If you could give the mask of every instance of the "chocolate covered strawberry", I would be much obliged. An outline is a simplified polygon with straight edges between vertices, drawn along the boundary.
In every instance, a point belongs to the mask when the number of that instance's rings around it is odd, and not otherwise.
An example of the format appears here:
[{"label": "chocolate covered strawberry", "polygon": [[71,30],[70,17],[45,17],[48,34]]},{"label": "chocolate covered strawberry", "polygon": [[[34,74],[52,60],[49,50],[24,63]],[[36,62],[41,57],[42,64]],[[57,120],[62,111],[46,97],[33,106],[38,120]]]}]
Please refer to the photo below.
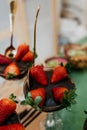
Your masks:
[{"label": "chocolate covered strawberry", "polygon": [[29,46],[27,44],[23,43],[24,44],[20,44],[17,49],[17,54],[16,52],[15,58],[17,61],[21,60],[24,55],[29,51]]},{"label": "chocolate covered strawberry", "polygon": [[13,62],[7,66],[4,72],[4,76],[7,78],[12,78],[17,76],[21,73],[20,72],[19,68],[15,62]]},{"label": "chocolate covered strawberry", "polygon": [[23,56],[22,61],[25,62],[32,62],[34,58],[34,56],[33,52],[29,51]]},{"label": "chocolate covered strawberry", "polygon": [[13,113],[16,109],[16,104],[15,99],[16,97],[12,95],[11,94],[11,99],[7,98],[2,98],[0,101],[0,125]]},{"label": "chocolate covered strawberry", "polygon": [[64,79],[64,78],[68,76],[68,74],[66,68],[63,66],[59,66],[57,67],[53,70],[53,71],[51,79],[51,83],[55,83],[60,81]]},{"label": "chocolate covered strawberry", "polygon": [[45,101],[46,96],[46,92],[44,88],[36,88],[38,89],[31,90],[26,96],[25,100],[21,102],[21,104],[26,105],[27,105],[27,104],[32,106],[36,109],[38,109],[38,106],[43,106],[43,105]]},{"label": "chocolate covered strawberry", "polygon": [[25,129],[22,124],[10,124],[8,125],[0,126],[0,130],[25,130]]},{"label": "chocolate covered strawberry", "polygon": [[59,102],[62,102],[63,96],[64,98],[64,93],[70,91],[65,87],[59,86],[61,87],[56,87],[52,88],[52,91],[54,99]]},{"label": "chocolate covered strawberry", "polygon": [[71,106],[71,104],[75,104],[76,102],[76,100],[75,99],[77,95],[75,91],[77,90],[75,89],[67,90],[69,89],[63,86],[59,86],[57,87],[52,88],[52,93],[55,101],[59,102],[65,107]]},{"label": "chocolate covered strawberry", "polygon": [[12,60],[8,58],[1,54],[0,55],[0,63],[1,65],[5,64],[9,64],[13,61]]},{"label": "chocolate covered strawberry", "polygon": [[31,77],[33,77],[36,81],[42,85],[47,85],[47,77],[45,72],[43,68],[43,66],[37,65],[35,66],[34,66],[31,68],[29,73]]}]

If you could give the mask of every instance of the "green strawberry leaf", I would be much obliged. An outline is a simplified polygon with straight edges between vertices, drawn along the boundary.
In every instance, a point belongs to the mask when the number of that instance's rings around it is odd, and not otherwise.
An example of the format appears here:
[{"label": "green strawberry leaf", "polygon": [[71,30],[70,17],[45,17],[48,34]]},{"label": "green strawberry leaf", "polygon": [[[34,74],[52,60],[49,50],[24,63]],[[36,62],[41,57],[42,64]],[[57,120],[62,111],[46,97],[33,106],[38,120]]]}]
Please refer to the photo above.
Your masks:
[{"label": "green strawberry leaf", "polygon": [[25,97],[26,101],[27,100],[31,97],[31,93],[29,92],[28,92]]},{"label": "green strawberry leaf", "polygon": [[10,99],[16,99],[16,96],[12,93],[11,92]]},{"label": "green strawberry leaf", "polygon": [[16,97],[12,92],[9,97],[10,99],[16,103],[18,103],[17,99],[16,101]]},{"label": "green strawberry leaf", "polygon": [[26,103],[29,105],[33,106],[34,104],[34,102],[32,98],[30,93],[28,93],[25,98]]},{"label": "green strawberry leaf", "polygon": [[11,79],[16,77],[16,75],[11,73],[7,73],[6,77],[7,79]]},{"label": "green strawberry leaf", "polygon": [[38,96],[34,99],[36,100],[32,99],[30,91],[25,97],[25,100],[21,101],[21,103],[19,104],[24,105],[30,105],[37,110],[41,110],[42,109],[38,107],[40,106],[38,106],[41,101],[42,101],[42,98],[39,96]]},{"label": "green strawberry leaf", "polygon": [[72,89],[74,90],[70,90],[69,92],[64,92],[64,96],[62,100],[62,105],[66,107],[71,106],[71,104],[76,104],[76,100],[75,99],[77,95],[75,91],[76,91],[76,89]]},{"label": "green strawberry leaf", "polygon": [[28,99],[25,98],[25,100],[21,101],[21,105],[29,105],[33,106],[34,104],[34,102],[32,98],[31,97]]},{"label": "green strawberry leaf", "polygon": [[69,62],[68,62],[65,67],[66,68],[68,73],[70,73],[72,69],[72,64]]},{"label": "green strawberry leaf", "polygon": [[34,101],[35,103],[35,104],[39,105],[42,100],[42,97],[41,96],[37,96]]},{"label": "green strawberry leaf", "polygon": [[[70,73],[72,69],[72,65],[69,61],[65,66],[66,69],[68,73]],[[62,62],[59,64],[62,66],[64,66]]]},{"label": "green strawberry leaf", "polygon": [[39,106],[35,105],[33,106],[36,110],[40,110],[41,112],[41,108]]},{"label": "green strawberry leaf", "polygon": [[22,102],[21,100],[21,105],[27,105],[27,103],[24,99]]}]

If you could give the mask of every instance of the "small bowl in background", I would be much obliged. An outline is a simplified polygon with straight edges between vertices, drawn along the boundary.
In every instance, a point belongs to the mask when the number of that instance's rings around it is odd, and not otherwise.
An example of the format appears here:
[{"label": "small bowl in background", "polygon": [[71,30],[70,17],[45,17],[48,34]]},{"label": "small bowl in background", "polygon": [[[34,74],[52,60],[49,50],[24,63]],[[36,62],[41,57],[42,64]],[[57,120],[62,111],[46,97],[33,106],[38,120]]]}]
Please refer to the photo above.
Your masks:
[{"label": "small bowl in background", "polygon": [[68,63],[67,59],[62,57],[56,57],[58,56],[54,57],[51,57],[46,59],[44,63],[45,63],[45,66],[50,68],[54,68],[62,63],[64,66]]}]

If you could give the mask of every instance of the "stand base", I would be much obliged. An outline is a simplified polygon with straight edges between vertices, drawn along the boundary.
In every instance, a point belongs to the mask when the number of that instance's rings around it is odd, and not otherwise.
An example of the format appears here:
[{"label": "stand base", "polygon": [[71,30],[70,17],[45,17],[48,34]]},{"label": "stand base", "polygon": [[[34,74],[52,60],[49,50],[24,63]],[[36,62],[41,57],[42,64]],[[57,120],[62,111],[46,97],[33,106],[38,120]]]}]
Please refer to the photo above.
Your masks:
[{"label": "stand base", "polygon": [[63,125],[62,118],[61,120],[58,116],[54,116],[53,113],[49,113],[48,112],[47,117],[43,118],[40,123],[40,130],[63,130]]}]

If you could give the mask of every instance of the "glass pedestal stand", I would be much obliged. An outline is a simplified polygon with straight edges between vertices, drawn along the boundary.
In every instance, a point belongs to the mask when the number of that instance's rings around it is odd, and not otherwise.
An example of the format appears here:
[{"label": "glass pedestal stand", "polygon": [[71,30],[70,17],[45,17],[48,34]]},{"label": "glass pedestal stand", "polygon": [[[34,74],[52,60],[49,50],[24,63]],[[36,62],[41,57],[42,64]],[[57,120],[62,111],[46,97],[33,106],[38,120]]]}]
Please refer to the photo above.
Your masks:
[{"label": "glass pedestal stand", "polygon": [[63,124],[62,119],[59,118],[57,113],[55,112],[51,112],[47,113],[47,116],[43,119],[41,120],[40,125],[40,130],[63,130]]}]

